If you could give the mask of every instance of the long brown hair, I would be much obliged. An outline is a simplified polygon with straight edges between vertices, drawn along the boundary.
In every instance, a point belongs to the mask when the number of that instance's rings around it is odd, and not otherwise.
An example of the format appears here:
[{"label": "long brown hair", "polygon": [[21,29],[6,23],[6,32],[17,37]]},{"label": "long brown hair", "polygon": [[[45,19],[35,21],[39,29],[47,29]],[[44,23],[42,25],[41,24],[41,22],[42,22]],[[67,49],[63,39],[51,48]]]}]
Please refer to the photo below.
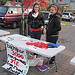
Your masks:
[{"label": "long brown hair", "polygon": [[35,12],[34,8],[37,4],[39,8],[39,10],[38,12],[40,12],[40,7],[38,3],[35,3],[33,6],[32,13],[36,13]]},{"label": "long brown hair", "polygon": [[41,13],[40,7],[38,3],[35,3],[33,6],[33,8],[31,14],[35,13],[34,7],[37,5],[39,6],[39,12],[38,10],[39,14],[39,17],[43,17],[43,13]]}]

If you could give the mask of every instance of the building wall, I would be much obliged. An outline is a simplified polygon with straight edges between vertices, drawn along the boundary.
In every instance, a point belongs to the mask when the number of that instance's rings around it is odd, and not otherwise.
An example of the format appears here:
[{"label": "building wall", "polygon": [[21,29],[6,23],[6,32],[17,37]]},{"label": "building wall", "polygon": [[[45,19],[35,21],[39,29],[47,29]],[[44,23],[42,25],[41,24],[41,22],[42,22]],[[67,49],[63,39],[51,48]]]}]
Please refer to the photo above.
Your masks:
[{"label": "building wall", "polygon": [[71,2],[69,5],[69,10],[75,10],[75,2]]},{"label": "building wall", "polygon": [[75,2],[75,0],[63,0],[63,2],[60,2],[60,0],[50,0],[50,3],[53,4],[53,2],[59,4],[69,4],[71,2]]}]

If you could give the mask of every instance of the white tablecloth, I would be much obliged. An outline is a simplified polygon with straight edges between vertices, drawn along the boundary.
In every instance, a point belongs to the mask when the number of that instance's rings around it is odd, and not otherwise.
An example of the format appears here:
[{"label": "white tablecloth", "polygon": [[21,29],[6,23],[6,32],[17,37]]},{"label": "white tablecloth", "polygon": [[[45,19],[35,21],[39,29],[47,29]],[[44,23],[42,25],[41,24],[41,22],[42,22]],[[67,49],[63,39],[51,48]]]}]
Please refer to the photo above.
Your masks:
[{"label": "white tablecloth", "polygon": [[[10,32],[3,30],[0,29],[0,37],[5,36],[10,34]],[[5,49],[5,45],[0,41],[0,50],[4,50]]]},{"label": "white tablecloth", "polygon": [[11,34],[10,33],[10,32],[3,30],[0,29],[0,37],[3,36]]},{"label": "white tablecloth", "polygon": [[15,35],[4,36],[6,37],[1,37],[0,40],[2,40],[4,42],[8,42],[16,46],[16,47],[20,47],[26,50],[40,55],[50,58],[61,52],[65,49],[65,46],[60,45],[58,48],[54,48],[42,49],[38,47],[37,46],[35,50],[35,47],[30,45],[26,45],[26,42],[30,41],[29,42],[32,40],[34,42],[40,42],[49,43],[44,41],[34,39],[27,37],[17,34],[13,34]]}]

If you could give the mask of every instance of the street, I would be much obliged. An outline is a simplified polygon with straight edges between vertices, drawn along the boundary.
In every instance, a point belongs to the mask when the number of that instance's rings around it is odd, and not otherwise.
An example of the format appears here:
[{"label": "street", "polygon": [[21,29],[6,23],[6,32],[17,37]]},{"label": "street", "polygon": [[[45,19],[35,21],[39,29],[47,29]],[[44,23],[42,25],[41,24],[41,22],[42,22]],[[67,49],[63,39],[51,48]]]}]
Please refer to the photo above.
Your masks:
[{"label": "street", "polygon": [[[49,71],[48,71],[47,75],[72,75],[75,70],[75,67],[70,64],[70,60],[75,56],[75,22],[63,21],[61,22],[65,24],[71,24],[69,25],[62,25],[62,30],[60,31],[58,43],[65,46],[67,48],[65,50],[57,55],[56,54],[56,59],[58,70],[59,71],[55,72],[55,67],[53,70]],[[0,75],[13,75],[15,74],[11,73],[8,71],[2,68],[2,67],[6,62],[7,59],[5,58],[7,58],[6,51],[7,50],[0,52]],[[36,67],[30,67],[30,69],[27,75],[39,75],[37,74],[41,75],[44,75],[44,72],[40,72]],[[19,34],[19,28],[13,29],[9,28],[11,27],[5,27],[7,28],[4,27],[0,29],[2,29],[8,31],[12,34]],[[42,35],[41,40],[45,40],[45,35],[46,34]]]}]

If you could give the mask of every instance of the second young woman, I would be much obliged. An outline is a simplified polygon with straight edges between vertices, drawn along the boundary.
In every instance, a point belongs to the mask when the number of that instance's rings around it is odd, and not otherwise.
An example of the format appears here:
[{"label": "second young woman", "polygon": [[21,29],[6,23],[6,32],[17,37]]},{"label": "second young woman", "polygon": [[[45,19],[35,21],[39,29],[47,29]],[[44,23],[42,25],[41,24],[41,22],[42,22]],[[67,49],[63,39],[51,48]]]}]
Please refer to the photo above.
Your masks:
[{"label": "second young woman", "polygon": [[[58,7],[54,5],[52,5],[50,9],[51,16],[50,14],[50,16],[48,25],[46,33],[46,41],[48,42],[55,43],[55,45],[59,37],[59,32],[61,29],[61,14],[58,13]],[[52,65],[53,62],[54,60],[55,62],[55,56],[51,58],[50,62]]]}]

